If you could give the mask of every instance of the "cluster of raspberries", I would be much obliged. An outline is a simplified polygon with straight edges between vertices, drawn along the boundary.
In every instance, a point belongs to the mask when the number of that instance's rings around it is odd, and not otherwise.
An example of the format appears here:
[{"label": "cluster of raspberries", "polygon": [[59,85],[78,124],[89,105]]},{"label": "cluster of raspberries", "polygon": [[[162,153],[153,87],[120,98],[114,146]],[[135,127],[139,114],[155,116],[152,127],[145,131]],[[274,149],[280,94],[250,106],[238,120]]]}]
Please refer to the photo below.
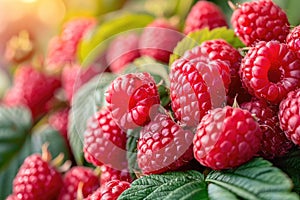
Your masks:
[{"label": "cluster of raspberries", "polygon": [[[129,172],[126,154],[127,130],[139,130],[136,136],[136,160],[138,167],[136,174],[147,175],[189,168],[196,163],[202,166],[215,170],[231,169],[240,166],[258,155],[270,160],[285,155],[292,148],[300,145],[300,80],[300,26],[291,29],[285,12],[271,0],[258,0],[237,5],[231,17],[231,24],[236,35],[248,48],[237,49],[223,39],[218,39],[206,41],[187,51],[178,59],[170,64],[168,91],[171,103],[166,106],[161,106],[161,97],[158,87],[160,83],[148,72],[120,74],[109,86],[105,94],[106,106],[101,108],[88,120],[83,143],[83,149],[85,160],[98,168],[94,171],[88,167],[74,166],[62,176],[48,157],[36,154],[26,158],[13,182],[13,193],[7,199],[88,199],[92,200],[117,199],[120,194],[129,187],[133,179]],[[184,36],[204,28],[229,27],[224,14],[216,5],[208,1],[199,1],[191,9],[186,19],[182,33],[166,19],[157,19],[147,26],[140,34],[132,33],[118,36],[111,41],[104,57],[112,73],[118,74],[137,58],[144,56],[148,56],[162,63],[167,63],[174,48]],[[7,95],[4,101],[7,105],[17,104],[19,100],[30,107],[35,117],[45,110],[45,104],[54,91],[60,84],[59,80],[46,78],[32,68],[21,69],[17,76],[15,86]],[[74,59],[74,49],[61,57],[57,55],[69,47],[58,41],[65,40],[74,42],[69,44],[74,46],[79,36],[72,36],[72,32],[65,31],[63,35],[68,38],[61,37],[55,41],[49,54],[49,63],[60,63]],[[39,83],[39,91],[48,91],[49,97],[41,100],[41,95],[33,95],[34,85],[28,85],[30,91],[24,92],[24,83],[27,79],[32,79]],[[94,22],[81,21],[83,29],[94,26]],[[59,127],[59,123],[52,119],[54,125]],[[37,102],[42,102],[41,107],[36,107]],[[63,111],[66,120],[68,111]],[[101,171],[100,177],[96,170]]]}]

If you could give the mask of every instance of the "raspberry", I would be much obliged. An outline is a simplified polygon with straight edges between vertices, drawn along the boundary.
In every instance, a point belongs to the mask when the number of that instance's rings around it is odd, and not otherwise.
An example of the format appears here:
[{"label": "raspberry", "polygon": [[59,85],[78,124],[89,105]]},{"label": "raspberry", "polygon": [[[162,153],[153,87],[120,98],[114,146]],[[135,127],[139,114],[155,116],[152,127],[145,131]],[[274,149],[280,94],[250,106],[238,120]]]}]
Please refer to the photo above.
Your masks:
[{"label": "raspberry", "polygon": [[65,64],[75,62],[76,58],[72,51],[67,49],[66,50],[65,42],[58,36],[53,37],[48,44],[47,50],[46,63],[46,68],[48,71],[55,72],[60,72]]},{"label": "raspberry", "polygon": [[64,108],[66,109],[62,109],[52,114],[49,118],[49,124],[55,129],[61,133],[61,134],[64,138],[67,143],[68,143],[67,133],[68,129],[68,124],[69,108]]},{"label": "raspberry", "polygon": [[188,60],[191,60],[200,57],[204,58],[202,59],[219,60],[226,61],[230,63],[232,72],[231,73],[236,76],[239,70],[239,67],[242,57],[238,51],[232,46],[222,39],[216,39],[212,40],[209,40],[204,42],[200,45],[195,47],[191,50],[186,52],[185,53],[183,57]]},{"label": "raspberry", "polygon": [[172,64],[170,76],[170,94],[172,102],[172,108],[177,119],[182,123],[193,128],[197,126],[202,117],[213,107],[220,107],[226,103],[226,92],[229,88],[230,80],[229,63],[219,60],[215,60],[211,61],[200,57],[190,60],[186,60],[185,57],[188,53],[182,58],[177,60]]},{"label": "raspberry", "polygon": [[241,108],[247,110],[256,116],[255,117],[259,124],[262,132],[262,141],[261,148],[259,154],[267,159],[271,159],[285,155],[293,146],[291,142],[287,139],[283,131],[280,129],[278,117],[276,112],[272,110],[270,106],[264,101],[260,100],[254,100],[252,101],[241,104]]},{"label": "raspberry", "polygon": [[257,122],[253,118],[250,112],[237,108],[227,107],[214,109],[204,116],[199,124],[193,141],[194,147],[194,157],[203,165],[209,167],[215,170],[221,170],[236,167],[248,161],[259,151],[262,137],[262,133]]},{"label": "raspberry", "polygon": [[300,58],[300,25],[296,27],[292,29],[292,30],[288,35],[286,39],[286,43],[287,43],[290,49],[296,52],[299,58]]},{"label": "raspberry", "polygon": [[47,102],[52,98],[55,92],[60,86],[60,82],[57,78],[53,76],[49,76],[40,71],[39,71],[31,66],[22,66],[17,69],[14,79],[13,87],[7,92],[3,100],[4,103],[9,106],[17,106],[21,105],[26,106],[31,110],[33,118],[38,118],[42,114],[43,114],[47,111],[46,106]]},{"label": "raspberry", "polygon": [[13,193],[18,199],[27,200],[41,200],[56,199],[63,184],[63,181],[61,175],[54,167],[50,165],[48,160],[44,160],[40,154],[33,154],[25,159],[13,181]]},{"label": "raspberry", "polygon": [[84,36],[89,31],[96,25],[96,20],[93,18],[77,18],[79,19],[74,19],[64,24],[62,32],[60,36],[53,38],[49,44],[48,49],[46,61],[47,65],[47,69],[51,71],[60,71],[62,67],[66,64],[72,63],[76,61],[76,53],[77,47],[80,41]]},{"label": "raspberry", "polygon": [[82,68],[80,65],[76,64],[71,64],[73,65],[67,65],[63,68],[62,75],[62,86],[65,92],[67,99],[70,103],[71,105],[73,97],[78,90],[83,84],[87,82],[93,77],[101,72],[101,69],[97,69],[93,66],[91,66],[86,69]]},{"label": "raspberry", "polygon": [[277,40],[281,42],[284,42],[289,32],[289,24],[286,13],[277,5],[270,0],[261,0],[259,1],[247,2],[240,5],[233,13],[231,18],[231,22],[238,37],[248,46],[252,45],[259,41],[266,41]]},{"label": "raspberry", "polygon": [[10,194],[12,195],[7,196],[6,200],[19,200],[17,196],[14,194]]},{"label": "raspberry", "polygon": [[65,109],[58,110],[58,111],[50,115],[49,119],[48,119],[50,126],[56,130],[61,134],[64,139],[66,144],[68,147],[69,154],[72,156],[72,152],[69,141],[68,136],[68,126],[69,108],[65,108]]},{"label": "raspberry", "polygon": [[286,44],[282,44],[276,41],[272,41],[268,42],[261,41],[254,47],[249,50],[242,61],[240,72],[243,84],[245,85],[249,93],[256,96],[257,98],[265,100],[275,104],[280,102],[287,94],[290,91],[295,89],[300,86],[300,61],[297,57],[295,53],[290,50]]},{"label": "raspberry", "polygon": [[106,54],[106,58],[107,62],[110,66],[111,71],[117,73],[118,73],[129,63],[140,56],[139,49],[138,51],[139,36],[134,33],[130,33],[132,34],[123,35],[119,36],[116,38],[111,42]]},{"label": "raspberry", "polygon": [[120,76],[113,81],[106,93],[106,100],[108,103],[108,107],[111,112],[112,117],[119,126],[124,129],[132,129],[139,126],[143,126],[150,121],[150,113],[153,106],[160,103],[158,91],[153,78],[149,73],[134,73],[130,74],[127,74]]},{"label": "raspberry", "polygon": [[83,199],[85,200],[101,200],[101,194],[103,187],[101,187],[99,188],[90,195],[87,197]]},{"label": "raspberry", "polygon": [[98,176],[97,176],[91,168],[80,166],[76,166],[72,168],[64,175],[64,180],[63,178],[64,183],[58,198],[59,200],[76,199],[77,199],[77,195],[79,183],[82,182],[82,191],[83,197],[87,197],[88,195],[93,193],[96,189],[100,187],[99,180]]},{"label": "raspberry", "polygon": [[203,42],[200,46],[195,47],[191,50],[186,52],[183,57],[188,60],[191,60],[197,58],[202,57],[202,59],[216,60],[220,60],[229,62],[230,64],[231,83],[229,87],[230,96],[235,97],[235,94],[241,91],[241,83],[240,79],[239,74],[238,74],[242,57],[240,53],[233,47],[224,40],[222,39],[214,39],[216,40],[211,40]]},{"label": "raspberry", "polygon": [[138,142],[138,152],[137,156],[138,164],[140,168],[144,174],[158,174],[167,171],[171,170],[175,170],[184,165],[188,163],[193,157],[192,148],[192,144],[193,134],[188,130],[184,130],[169,117],[165,114],[158,113],[155,117],[149,124],[142,128],[140,134],[140,138]]},{"label": "raspberry", "polygon": [[108,182],[103,189],[101,193],[101,200],[117,200],[117,199],[121,194],[124,191],[130,187],[130,183],[129,183],[125,181],[113,180],[109,182]]},{"label": "raspberry", "polygon": [[140,54],[145,56],[149,56],[152,57],[157,60],[166,63],[168,63],[170,55],[177,44],[183,37],[181,33],[177,31],[175,27],[173,26],[167,21],[159,19],[160,20],[156,20],[147,26],[144,30],[140,38],[139,44]]},{"label": "raspberry", "polygon": [[300,104],[300,89],[297,89],[299,90],[289,92],[286,98],[280,104],[278,117],[279,115],[279,120],[281,129],[285,132],[286,136],[294,143],[297,145],[300,145],[300,108],[299,110]]},{"label": "raspberry", "polygon": [[117,125],[113,120],[111,114],[106,108],[102,108],[101,110],[96,113],[88,120],[87,124],[87,128],[84,134],[84,155],[87,161],[91,163],[96,166],[100,166],[103,164],[110,164],[116,168],[121,169],[122,162],[126,159],[125,149],[126,145],[126,135]]},{"label": "raspberry", "polygon": [[132,182],[131,176],[130,175],[128,171],[128,169],[121,170],[115,169],[112,166],[108,165],[102,165],[101,168],[101,172],[100,183],[101,185],[105,185],[108,182],[112,180],[119,180],[123,181]]},{"label": "raspberry", "polygon": [[63,25],[63,29],[61,35],[62,40],[72,42],[77,45],[85,34],[89,31],[95,26],[97,22],[95,18],[91,18],[87,17],[85,18],[81,18],[73,19],[67,22]]},{"label": "raspberry", "polygon": [[224,27],[222,26],[228,27],[225,16],[221,10],[218,6],[211,2],[205,1],[198,1],[192,8],[187,17],[185,23],[184,33],[187,34],[191,32],[205,28],[209,28],[210,30],[219,27]]}]

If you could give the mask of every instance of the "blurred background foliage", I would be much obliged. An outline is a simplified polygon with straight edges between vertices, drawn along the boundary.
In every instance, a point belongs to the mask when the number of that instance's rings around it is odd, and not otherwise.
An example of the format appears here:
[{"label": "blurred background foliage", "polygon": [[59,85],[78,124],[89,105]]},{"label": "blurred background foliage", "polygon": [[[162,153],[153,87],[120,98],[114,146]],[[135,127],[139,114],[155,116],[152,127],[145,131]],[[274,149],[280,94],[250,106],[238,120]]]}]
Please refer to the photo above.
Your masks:
[{"label": "blurred background foliage", "polygon": [[[101,22],[101,18],[106,15],[104,14],[120,9],[128,11],[134,11],[139,10],[139,12],[143,11],[151,13],[156,16],[167,17],[172,17],[176,15],[183,19],[192,5],[198,0],[0,0],[0,21],[1,25],[0,30],[0,52],[3,52],[5,43],[12,35],[16,35],[21,30],[26,29],[30,33],[32,38],[36,39],[42,51],[44,47],[50,37],[56,34],[59,30],[60,24],[69,19],[81,16],[97,16]],[[291,25],[298,25],[300,21],[300,14],[297,12],[300,7],[300,0],[273,0],[277,3],[287,12]],[[212,1],[220,6],[229,20],[232,13],[232,11],[229,7],[226,0],[210,0]],[[241,3],[248,0],[232,0],[233,3]]]},{"label": "blurred background foliage", "polygon": [[[121,18],[121,21],[126,21],[126,14],[136,13],[145,14],[155,17],[163,17],[170,18],[182,28],[184,23],[185,18],[193,4],[198,0],[0,0],[0,81],[0,97],[1,95],[2,87],[7,87],[9,81],[5,78],[5,70],[9,64],[4,58],[5,50],[8,41],[13,37],[17,36],[23,30],[28,31],[30,39],[33,44],[35,54],[45,55],[48,42],[51,38],[59,33],[61,29],[61,25],[66,21],[73,18],[84,16],[90,16],[97,17],[100,26],[106,22],[110,24],[105,26],[107,30],[114,30],[110,35],[116,34],[117,32],[126,31],[126,28],[123,30],[114,24],[109,20],[116,18]],[[300,15],[298,12],[300,5],[300,0],[273,0],[287,12],[292,27],[300,24]],[[232,11],[228,5],[227,0],[210,0],[219,5],[226,15],[229,23]],[[84,54],[87,54],[93,50],[87,48],[94,48],[96,44],[92,44],[84,49]],[[232,0],[233,3],[242,3],[248,0]],[[135,19],[131,19],[127,23],[135,23]],[[98,38],[92,38],[92,41],[102,41]],[[129,27],[137,28],[134,25]],[[126,22],[122,25],[126,26]],[[86,55],[81,59],[85,59]],[[122,16],[125,16],[123,20]],[[98,37],[97,35],[92,37]],[[88,44],[90,41],[86,41]]]}]

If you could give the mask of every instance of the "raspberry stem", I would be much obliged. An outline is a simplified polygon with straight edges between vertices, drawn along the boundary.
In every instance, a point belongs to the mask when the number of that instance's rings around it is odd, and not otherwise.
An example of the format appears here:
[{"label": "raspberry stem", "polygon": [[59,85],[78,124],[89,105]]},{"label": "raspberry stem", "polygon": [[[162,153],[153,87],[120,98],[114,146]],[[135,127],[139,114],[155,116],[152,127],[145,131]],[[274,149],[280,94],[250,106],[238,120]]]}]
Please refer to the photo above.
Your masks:
[{"label": "raspberry stem", "polygon": [[229,6],[233,11],[237,9],[238,7],[238,5],[233,3],[233,2],[229,0],[228,3]]},{"label": "raspberry stem", "polygon": [[48,152],[49,143],[47,142],[43,144],[42,147],[42,160],[43,160],[49,163],[50,160],[51,162],[52,157],[49,151]]},{"label": "raspberry stem", "polygon": [[57,171],[62,172],[60,173],[68,171],[71,167],[72,166],[72,162],[69,160],[68,160],[64,162],[61,166],[57,167]]},{"label": "raspberry stem", "polygon": [[237,100],[238,95],[237,93],[234,99],[234,101],[232,107],[235,108],[240,108],[240,107]]},{"label": "raspberry stem", "polygon": [[273,133],[276,133],[274,129],[275,128],[273,128],[270,126],[266,124],[263,124],[259,126],[262,127],[266,127],[272,130]]},{"label": "raspberry stem", "polygon": [[140,171],[134,170],[133,169],[134,173],[138,179],[146,175],[144,174]]},{"label": "raspberry stem", "polygon": [[78,185],[76,199],[79,200],[83,200],[84,199],[83,192],[83,186],[84,184],[81,180]]},{"label": "raspberry stem", "polygon": [[94,170],[94,174],[99,177],[101,175],[101,171],[102,172],[100,167],[96,167]]},{"label": "raspberry stem", "polygon": [[60,166],[62,163],[64,158],[64,154],[62,153],[61,152],[58,156],[51,161],[51,165],[54,166]]}]

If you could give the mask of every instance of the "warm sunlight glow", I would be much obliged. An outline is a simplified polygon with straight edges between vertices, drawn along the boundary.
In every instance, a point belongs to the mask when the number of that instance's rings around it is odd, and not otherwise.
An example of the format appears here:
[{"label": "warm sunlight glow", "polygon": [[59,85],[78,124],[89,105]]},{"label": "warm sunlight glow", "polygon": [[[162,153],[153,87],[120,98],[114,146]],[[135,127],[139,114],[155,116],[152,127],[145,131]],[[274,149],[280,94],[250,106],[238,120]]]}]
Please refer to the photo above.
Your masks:
[{"label": "warm sunlight glow", "polygon": [[21,2],[28,3],[33,3],[39,1],[37,0],[20,0]]}]

